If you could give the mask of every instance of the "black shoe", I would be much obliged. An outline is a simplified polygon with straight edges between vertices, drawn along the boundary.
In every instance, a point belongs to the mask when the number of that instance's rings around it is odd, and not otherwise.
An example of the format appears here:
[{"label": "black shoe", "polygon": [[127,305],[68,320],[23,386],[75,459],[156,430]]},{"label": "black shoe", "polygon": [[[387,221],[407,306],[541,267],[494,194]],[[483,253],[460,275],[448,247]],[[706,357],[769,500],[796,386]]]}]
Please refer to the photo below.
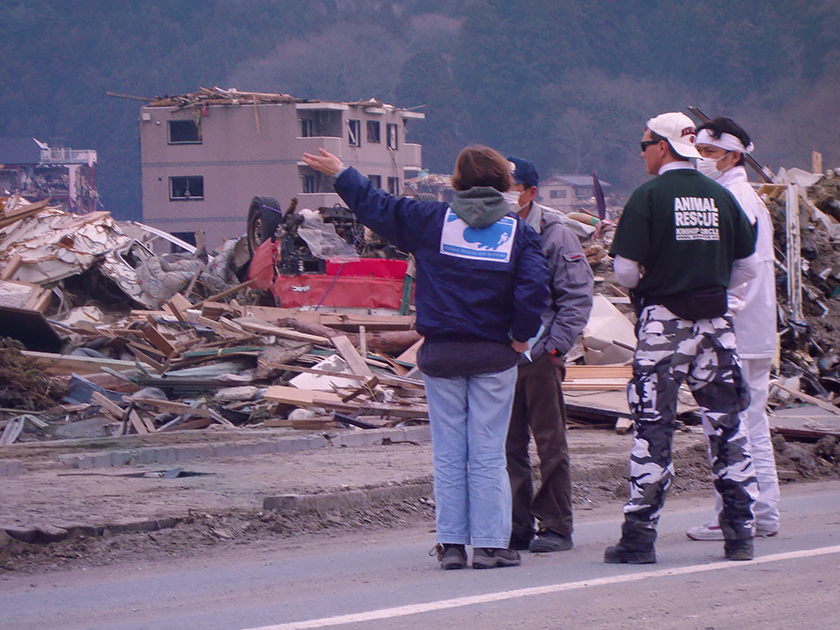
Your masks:
[{"label": "black shoe", "polygon": [[529,549],[529,545],[533,537],[533,533],[526,537],[521,537],[512,532],[510,539],[509,548],[513,550],[523,551]]},{"label": "black shoe", "polygon": [[573,548],[573,543],[571,535],[563,535],[547,528],[542,528],[531,542],[528,548],[531,553],[542,553],[555,552],[569,550]]},{"label": "black shoe", "polygon": [[437,554],[437,558],[443,570],[455,570],[467,568],[467,554],[464,545],[458,544],[438,544],[431,550],[429,555]]},{"label": "black shoe", "polygon": [[473,569],[486,569],[499,567],[519,566],[521,561],[519,552],[511,549],[493,548],[475,548],[473,555]]},{"label": "black shoe", "polygon": [[738,539],[726,540],[724,544],[724,551],[726,559],[734,561],[748,561],[753,559],[754,547],[752,537],[745,539]]},{"label": "black shoe", "polygon": [[629,564],[647,564],[656,563],[656,557],[654,549],[643,550],[627,549],[621,540],[617,545],[608,547],[605,551],[604,556],[604,562],[614,564],[626,563]]}]

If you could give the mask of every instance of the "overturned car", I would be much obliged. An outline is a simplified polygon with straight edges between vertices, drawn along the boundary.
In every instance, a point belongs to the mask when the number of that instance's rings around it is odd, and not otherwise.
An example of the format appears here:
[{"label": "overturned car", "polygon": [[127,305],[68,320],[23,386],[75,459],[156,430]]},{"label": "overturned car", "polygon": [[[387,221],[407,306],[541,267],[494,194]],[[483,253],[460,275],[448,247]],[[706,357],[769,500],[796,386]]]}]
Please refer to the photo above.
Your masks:
[{"label": "overturned car", "polygon": [[329,307],[384,309],[408,313],[412,292],[412,277],[407,256],[360,224],[350,210],[342,206],[322,207],[317,210],[297,209],[297,198],[293,198],[285,210],[275,198],[258,196],[253,198],[248,211],[246,237],[251,258],[248,276],[256,287],[272,292],[278,306],[314,308]]}]

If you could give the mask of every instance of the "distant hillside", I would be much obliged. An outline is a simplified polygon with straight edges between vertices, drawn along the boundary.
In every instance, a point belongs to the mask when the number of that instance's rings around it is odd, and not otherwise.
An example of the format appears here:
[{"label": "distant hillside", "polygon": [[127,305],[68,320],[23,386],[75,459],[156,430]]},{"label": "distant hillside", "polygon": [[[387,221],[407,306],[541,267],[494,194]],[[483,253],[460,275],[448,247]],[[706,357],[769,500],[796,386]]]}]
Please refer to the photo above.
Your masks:
[{"label": "distant hillside", "polygon": [[0,136],[34,136],[46,141],[99,151],[98,182],[104,206],[120,218],[140,217],[138,101],[106,97],[108,91],[145,97],[190,92],[203,85],[289,93],[302,97],[353,100],[375,96],[405,107],[421,106],[428,118],[412,127],[412,139],[424,145],[424,164],[433,171],[448,171],[460,146],[478,141],[533,160],[543,173],[596,171],[618,189],[631,187],[643,179],[637,144],[646,118],[659,112],[696,105],[711,115],[724,114],[738,119],[755,137],[757,159],[772,166],[809,166],[812,149],[824,152],[826,167],[840,166],[840,3],[824,0],[781,2],[777,0],[710,1],[608,0],[454,1],[272,0],[0,0]]}]

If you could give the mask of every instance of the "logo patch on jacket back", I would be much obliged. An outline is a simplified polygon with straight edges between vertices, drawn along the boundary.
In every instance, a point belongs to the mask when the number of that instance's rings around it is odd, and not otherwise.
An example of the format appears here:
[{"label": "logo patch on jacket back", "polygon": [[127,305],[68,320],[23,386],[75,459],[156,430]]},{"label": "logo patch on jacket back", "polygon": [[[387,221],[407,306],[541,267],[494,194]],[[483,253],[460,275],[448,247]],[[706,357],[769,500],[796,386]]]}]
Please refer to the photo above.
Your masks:
[{"label": "logo patch on jacket back", "polygon": [[485,228],[475,228],[470,226],[456,215],[451,209],[447,209],[444,221],[441,237],[440,253],[446,255],[468,259],[494,261],[505,263],[510,262],[516,227],[516,220],[511,217],[503,217],[493,224]]}]

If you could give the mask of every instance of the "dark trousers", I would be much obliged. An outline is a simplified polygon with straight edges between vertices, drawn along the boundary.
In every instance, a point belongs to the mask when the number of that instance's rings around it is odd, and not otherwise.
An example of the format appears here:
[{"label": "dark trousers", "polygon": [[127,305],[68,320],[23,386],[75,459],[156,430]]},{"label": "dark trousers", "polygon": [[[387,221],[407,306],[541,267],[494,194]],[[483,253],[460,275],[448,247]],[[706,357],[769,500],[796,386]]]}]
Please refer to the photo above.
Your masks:
[{"label": "dark trousers", "polygon": [[[512,489],[512,532],[520,538],[530,538],[534,531],[534,519],[538,519],[540,527],[550,529],[562,535],[570,535],[573,530],[570,464],[565,425],[565,408],[560,384],[566,370],[561,361],[556,367],[548,354],[531,363],[519,366],[512,415],[506,443],[507,467]],[[540,463],[541,485],[534,494],[528,445],[533,434]]]}]

